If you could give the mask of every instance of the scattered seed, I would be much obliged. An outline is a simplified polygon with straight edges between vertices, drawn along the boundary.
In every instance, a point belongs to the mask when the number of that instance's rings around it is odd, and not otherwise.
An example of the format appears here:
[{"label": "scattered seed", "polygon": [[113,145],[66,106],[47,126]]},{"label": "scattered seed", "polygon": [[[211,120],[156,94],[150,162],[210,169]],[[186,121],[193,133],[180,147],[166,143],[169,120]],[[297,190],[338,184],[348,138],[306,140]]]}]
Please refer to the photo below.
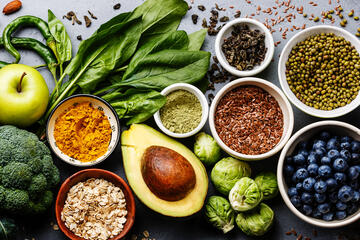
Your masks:
[{"label": "scattered seed", "polygon": [[96,20],[98,19],[92,12],[91,13],[89,9],[88,12],[91,17],[92,18]]},{"label": "scattered seed", "polygon": [[208,27],[206,18],[203,18],[202,22],[202,26],[203,28],[207,28]]},{"label": "scattered seed", "polygon": [[197,24],[198,19],[198,15],[194,14],[191,16],[193,24]]},{"label": "scattered seed", "polygon": [[59,226],[56,224],[53,225],[53,230],[58,231],[59,230]]},{"label": "scattered seed", "polygon": [[305,14],[304,12],[303,17],[306,18],[307,16],[306,12]]},{"label": "scattered seed", "polygon": [[239,18],[241,16],[241,12],[239,10],[234,16],[234,18]]},{"label": "scattered seed", "polygon": [[355,21],[358,21],[359,19],[358,15],[357,17],[356,15],[354,18]]},{"label": "scattered seed", "polygon": [[319,21],[319,17],[315,17],[314,20],[314,22],[318,22]]},{"label": "scattered seed", "polygon": [[229,17],[228,16],[224,16],[220,18],[220,22],[225,22],[229,21]]},{"label": "scattered seed", "polygon": [[115,10],[117,10],[121,8],[121,4],[119,3],[118,3],[114,5],[113,8]]},{"label": "scattered seed", "polygon": [[89,17],[85,15],[84,17],[85,23],[85,24],[87,28],[91,26],[91,21]]},{"label": "scattered seed", "polygon": [[198,5],[198,9],[201,11],[205,11],[206,9],[204,5]]},{"label": "scattered seed", "polygon": [[82,36],[80,35],[78,35],[77,38],[77,40],[81,41],[82,40]]},{"label": "scattered seed", "polygon": [[358,33],[354,34],[358,37],[360,37],[360,33]]}]

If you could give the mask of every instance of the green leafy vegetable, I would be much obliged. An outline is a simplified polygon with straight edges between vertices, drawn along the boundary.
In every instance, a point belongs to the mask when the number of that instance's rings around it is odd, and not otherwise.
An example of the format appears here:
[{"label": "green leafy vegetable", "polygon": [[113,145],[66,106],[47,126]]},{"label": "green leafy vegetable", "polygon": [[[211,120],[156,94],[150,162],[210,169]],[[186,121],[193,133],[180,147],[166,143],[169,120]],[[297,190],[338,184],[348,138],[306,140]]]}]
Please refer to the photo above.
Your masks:
[{"label": "green leafy vegetable", "polygon": [[200,30],[195,32],[188,35],[189,42],[188,46],[188,50],[192,51],[196,51],[200,50],[203,44],[207,33],[207,29],[202,29]]},{"label": "green leafy vegetable", "polygon": [[0,217],[0,240],[11,240],[16,238],[16,234],[18,230],[18,228],[14,220],[6,217]]},{"label": "green leafy vegetable", "polygon": [[56,17],[50,9],[48,11],[48,23],[50,31],[56,42],[56,48],[55,55],[58,61],[58,62],[60,69],[60,74],[64,73],[63,72],[63,64],[71,59],[72,55],[72,44],[70,38],[67,33],[65,27],[62,22],[58,19]]}]

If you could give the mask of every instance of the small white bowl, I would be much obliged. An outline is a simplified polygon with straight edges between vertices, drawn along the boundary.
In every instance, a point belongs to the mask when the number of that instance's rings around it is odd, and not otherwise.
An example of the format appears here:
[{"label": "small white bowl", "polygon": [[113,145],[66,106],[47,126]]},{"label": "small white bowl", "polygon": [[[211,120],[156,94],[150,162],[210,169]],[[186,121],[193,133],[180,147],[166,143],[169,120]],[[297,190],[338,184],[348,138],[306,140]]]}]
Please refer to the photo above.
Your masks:
[{"label": "small white bowl", "polygon": [[284,147],[282,151],[278,162],[277,171],[277,178],[279,190],[282,197],[285,203],[290,210],[297,216],[303,220],[313,225],[326,228],[332,228],[341,227],[352,223],[360,219],[360,209],[352,215],[342,220],[325,221],[320,219],[313,218],[305,215],[293,206],[287,193],[288,189],[284,178],[283,173],[284,162],[286,157],[291,155],[299,142],[304,141],[309,139],[319,132],[326,129],[335,134],[343,135],[346,134],[359,141],[360,139],[360,129],[346,123],[338,121],[321,121],[310,124],[301,129],[293,135]]},{"label": "small white bowl", "polygon": [[167,95],[172,92],[178,90],[185,90],[195,95],[198,99],[199,100],[202,107],[202,115],[201,120],[199,124],[196,128],[189,132],[181,134],[172,132],[165,127],[162,122],[160,118],[160,110],[155,113],[154,115],[154,119],[158,127],[166,134],[172,137],[179,138],[184,138],[192,136],[199,132],[204,126],[207,120],[209,108],[207,100],[204,94],[196,87],[192,85],[185,83],[177,83],[169,86],[162,90],[161,94],[166,96]]},{"label": "small white bowl", "polygon": [[[227,23],[220,31],[217,35],[215,42],[215,51],[217,58],[219,62],[227,71],[233,75],[240,77],[253,76],[259,73],[265,69],[270,63],[273,57],[274,51],[274,41],[271,32],[266,28],[264,24],[256,20],[248,18],[238,18]],[[267,49],[266,55],[264,60],[259,65],[253,67],[255,68],[251,70],[241,71],[230,65],[227,60],[222,50],[222,45],[225,38],[230,37],[233,30],[233,26],[241,23],[245,24],[249,26],[250,30],[259,30],[265,34],[265,45]]]},{"label": "small white bowl", "polygon": [[[46,129],[46,133],[47,139],[52,150],[61,160],[72,165],[82,167],[86,167],[93,166],[105,160],[115,149],[119,141],[120,133],[120,126],[119,119],[115,110],[111,106],[111,105],[101,98],[93,95],[87,94],[77,94],[69,97],[60,102],[54,109],[49,116]],[[104,112],[108,119],[111,125],[112,133],[109,145],[107,150],[105,154],[95,160],[88,162],[83,162],[73,158],[67,155],[60,150],[56,144],[54,136],[54,131],[55,123],[56,119],[70,107],[75,104],[83,102],[90,102],[92,106]]]},{"label": "small white bowl", "polygon": [[285,73],[286,67],[285,65],[288,59],[288,57],[293,47],[298,43],[302,41],[311,36],[322,33],[333,33],[338,36],[344,37],[348,41],[355,47],[358,52],[360,52],[360,42],[354,35],[343,29],[337,27],[326,25],[322,25],[318,26],[314,26],[301,31],[292,37],[287,43],[283,49],[280,56],[278,67],[278,76],[280,83],[281,87],[285,94],[289,99],[297,108],[306,113],[313,116],[323,118],[333,118],[341,116],[346,114],[350,112],[359,106],[360,102],[360,94],[349,104],[345,105],[344,107],[340,107],[333,110],[328,111],[316,109],[312,107],[308,106],[300,101],[291,90],[287,82]]},{"label": "small white bowl", "polygon": [[[216,95],[210,107],[209,118],[209,123],[211,132],[214,138],[221,148],[230,155],[236,158],[248,161],[252,161],[265,159],[270,157],[279,152],[291,136],[293,130],[294,122],[294,117],[292,108],[289,102],[285,96],[279,88],[273,84],[265,80],[259,78],[251,77],[246,77],[235,80],[225,85]],[[226,145],[220,138],[216,130],[215,125],[214,118],[217,106],[222,97],[228,92],[235,88],[239,87],[241,86],[256,86],[261,88],[267,92],[275,98],[279,105],[282,111],[283,115],[283,133],[281,138],[277,145],[272,149],[266,153],[255,155],[248,155],[236,152]]]}]

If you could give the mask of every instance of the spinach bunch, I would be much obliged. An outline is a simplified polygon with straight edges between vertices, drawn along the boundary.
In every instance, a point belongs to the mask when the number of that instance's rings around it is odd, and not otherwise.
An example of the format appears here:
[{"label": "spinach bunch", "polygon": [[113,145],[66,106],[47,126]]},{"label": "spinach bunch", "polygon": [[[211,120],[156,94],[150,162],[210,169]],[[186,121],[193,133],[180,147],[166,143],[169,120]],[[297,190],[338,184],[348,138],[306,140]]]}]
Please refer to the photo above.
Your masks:
[{"label": "spinach bunch", "polygon": [[[62,73],[51,96],[47,112],[44,117],[45,120],[58,103],[66,97],[76,93],[89,93],[99,95],[109,102],[115,109],[120,118],[127,119],[127,124],[138,123],[146,120],[150,117],[165,104],[166,98],[158,92],[173,83],[182,82],[193,84],[201,84],[209,67],[210,53],[200,50],[205,38],[206,30],[201,30],[189,35],[185,32],[177,30],[182,18],[187,13],[188,5],[184,0],[147,0],[133,11],[120,14],[100,26],[89,39],[82,41],[76,55],[69,63]],[[59,45],[61,64],[69,60],[69,51],[71,54],[71,44],[67,41]],[[53,26],[58,24],[55,17],[51,15],[50,19]],[[59,36],[64,32],[60,31]]]}]

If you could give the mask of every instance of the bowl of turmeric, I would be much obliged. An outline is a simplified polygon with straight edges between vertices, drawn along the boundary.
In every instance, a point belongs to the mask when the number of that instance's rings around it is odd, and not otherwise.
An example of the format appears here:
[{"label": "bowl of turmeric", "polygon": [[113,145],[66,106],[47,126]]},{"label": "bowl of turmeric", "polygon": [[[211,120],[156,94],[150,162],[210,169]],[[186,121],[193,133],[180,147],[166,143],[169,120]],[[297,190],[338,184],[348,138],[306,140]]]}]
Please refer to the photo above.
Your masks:
[{"label": "bowl of turmeric", "polygon": [[47,139],[52,150],[60,159],[72,165],[83,167],[93,166],[105,160],[115,149],[118,143],[120,135],[120,126],[118,117],[111,105],[101,98],[93,95],[85,94],[81,94],[71,96],[65,99],[56,106],[50,115],[47,124],[46,133]]}]

